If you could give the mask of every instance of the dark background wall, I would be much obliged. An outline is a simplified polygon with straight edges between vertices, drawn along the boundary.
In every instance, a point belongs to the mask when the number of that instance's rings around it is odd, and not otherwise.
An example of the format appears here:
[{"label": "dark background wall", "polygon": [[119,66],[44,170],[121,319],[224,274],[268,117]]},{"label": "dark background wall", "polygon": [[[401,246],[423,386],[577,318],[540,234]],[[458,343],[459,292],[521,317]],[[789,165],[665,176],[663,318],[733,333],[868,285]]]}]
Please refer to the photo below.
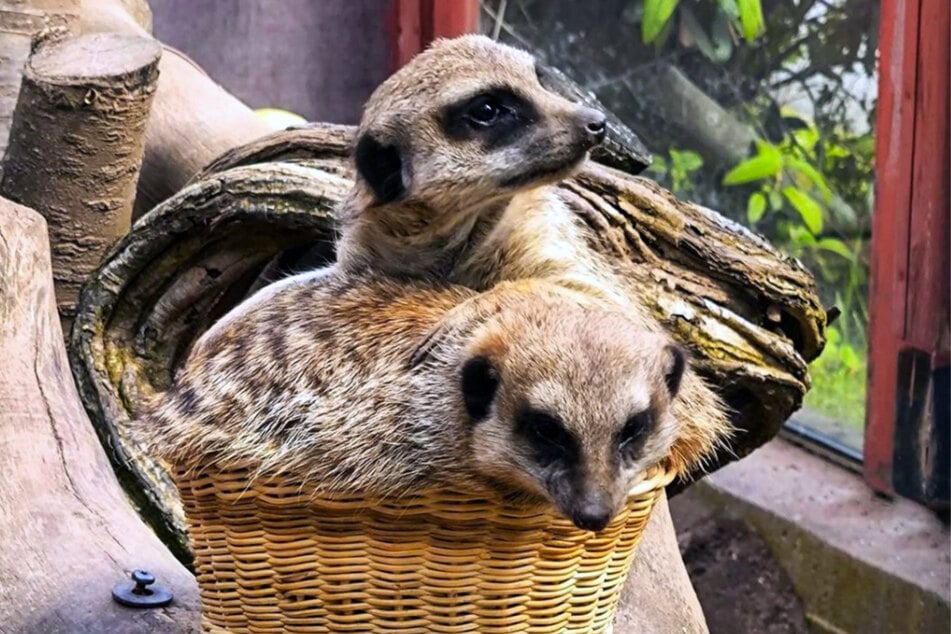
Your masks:
[{"label": "dark background wall", "polygon": [[310,120],[343,123],[357,123],[361,106],[372,91],[389,73],[389,50],[385,35],[385,19],[392,0],[151,0],[155,36],[165,43],[187,53],[218,82],[253,108],[274,107],[290,110]]}]

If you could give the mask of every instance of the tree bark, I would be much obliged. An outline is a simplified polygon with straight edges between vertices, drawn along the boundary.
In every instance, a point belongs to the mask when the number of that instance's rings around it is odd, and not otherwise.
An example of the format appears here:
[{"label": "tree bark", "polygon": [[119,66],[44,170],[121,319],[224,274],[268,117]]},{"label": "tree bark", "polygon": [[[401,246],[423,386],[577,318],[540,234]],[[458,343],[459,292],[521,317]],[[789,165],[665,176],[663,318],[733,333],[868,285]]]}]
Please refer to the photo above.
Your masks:
[{"label": "tree bark", "polygon": [[4,58],[0,64],[0,157],[6,149],[10,126],[19,91],[23,67],[29,57],[33,37],[45,31],[59,30],[65,33],[75,33],[78,27],[80,0],[0,0],[0,49]]},{"label": "tree bark", "polygon": [[[139,519],[124,496],[81,405],[68,366],[54,303],[46,222],[32,210],[0,199],[0,358],[0,473],[0,531],[3,541],[0,558],[0,633],[183,633],[197,630],[198,601],[195,581]],[[111,599],[111,589],[137,567],[148,570],[176,595],[170,608],[138,610],[121,607]]]},{"label": "tree bark", "polygon": [[53,268],[57,303],[67,333],[81,286],[98,265],[107,249],[129,230],[139,168],[141,164],[146,122],[156,81],[160,48],[151,39],[122,35],[91,35],[48,43],[31,56],[24,73],[20,96],[14,115],[0,189],[4,196],[38,210],[49,222],[53,255]]}]

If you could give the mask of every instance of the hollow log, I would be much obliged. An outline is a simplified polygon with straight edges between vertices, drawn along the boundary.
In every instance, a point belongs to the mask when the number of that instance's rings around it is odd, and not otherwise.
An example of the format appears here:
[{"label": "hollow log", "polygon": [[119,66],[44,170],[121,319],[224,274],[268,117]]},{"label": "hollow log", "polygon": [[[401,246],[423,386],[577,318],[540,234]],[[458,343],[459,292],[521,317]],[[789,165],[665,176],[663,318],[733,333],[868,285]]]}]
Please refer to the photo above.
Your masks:
[{"label": "hollow log", "polygon": [[106,250],[129,230],[150,102],[155,89],[160,49],[152,39],[123,35],[105,34],[71,38],[46,44],[32,54],[25,69],[19,99],[13,119],[0,188],[1,195],[40,211],[49,223],[53,256],[53,272],[59,311],[68,332],[81,285],[99,264]]},{"label": "hollow log", "polygon": [[[61,328],[55,310],[46,224],[40,214],[0,198],[0,351],[0,492],[0,534],[3,540],[0,559],[0,631],[32,634],[121,632],[131,634],[192,632],[197,628],[198,600],[195,580],[141,521],[124,496],[83,409],[68,367]],[[134,568],[145,568],[176,595],[171,607],[140,611],[119,606],[111,599],[112,586],[128,578]]]},{"label": "hollow log", "polygon": [[[171,534],[183,530],[176,494],[164,473],[128,436],[127,426],[143,396],[165,389],[173,372],[195,338],[259,284],[261,275],[283,275],[333,261],[334,209],[349,187],[349,164],[344,158],[352,129],[335,125],[279,133],[228,153],[190,185],[143,218],[89,282],[81,306],[71,347],[73,365],[87,407],[131,488],[145,492],[153,520]],[[674,336],[692,350],[698,367],[730,404],[739,431],[731,449],[715,456],[711,470],[744,455],[770,439],[800,403],[809,383],[806,364],[822,350],[825,320],[811,276],[795,261],[779,254],[763,240],[703,208],[679,201],[650,181],[593,164],[561,186],[574,211],[592,230],[592,246],[608,256],[628,282],[629,292],[647,305]]]}]

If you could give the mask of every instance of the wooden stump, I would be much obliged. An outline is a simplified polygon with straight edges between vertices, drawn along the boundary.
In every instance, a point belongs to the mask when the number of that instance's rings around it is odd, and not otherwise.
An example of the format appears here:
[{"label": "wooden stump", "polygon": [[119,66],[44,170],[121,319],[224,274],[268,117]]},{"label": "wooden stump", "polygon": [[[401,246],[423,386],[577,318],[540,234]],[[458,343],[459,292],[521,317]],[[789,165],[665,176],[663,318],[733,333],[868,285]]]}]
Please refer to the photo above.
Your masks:
[{"label": "wooden stump", "polygon": [[[46,222],[34,211],[0,199],[0,357],[0,537],[0,631],[23,633],[183,633],[197,630],[198,599],[195,581],[136,515],[120,488],[81,405],[67,364],[62,333],[54,305]],[[176,594],[172,607],[139,611],[122,607],[112,601],[111,589],[137,567],[147,569]]]},{"label": "wooden stump", "polygon": [[129,230],[138,173],[142,158],[145,126],[156,81],[160,47],[151,39],[124,35],[89,35],[46,44],[31,56],[24,73],[20,96],[14,115],[0,189],[4,196],[38,210],[49,222],[53,255],[53,270],[58,308],[67,330],[75,311],[75,304],[82,284],[99,264],[105,251]]}]

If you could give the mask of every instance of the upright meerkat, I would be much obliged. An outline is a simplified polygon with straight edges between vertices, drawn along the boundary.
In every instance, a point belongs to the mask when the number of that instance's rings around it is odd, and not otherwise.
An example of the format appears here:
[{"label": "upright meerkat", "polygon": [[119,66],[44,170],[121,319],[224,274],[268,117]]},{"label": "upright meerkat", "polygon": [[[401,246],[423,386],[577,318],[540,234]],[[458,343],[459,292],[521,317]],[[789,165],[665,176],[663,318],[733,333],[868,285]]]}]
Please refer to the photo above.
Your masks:
[{"label": "upright meerkat", "polygon": [[294,277],[268,287],[220,321],[199,340],[170,389],[144,418],[142,429],[157,454],[178,465],[247,464],[263,472],[288,471],[306,476],[319,490],[389,496],[434,486],[488,487],[547,498],[580,529],[601,530],[621,508],[633,483],[649,467],[666,460],[681,473],[693,467],[718,440],[712,434],[699,446],[697,432],[671,414],[684,376],[691,374],[682,351],[662,334],[647,333],[620,311],[605,309],[585,296],[554,285],[505,283],[493,290],[493,310],[471,315],[433,349],[431,362],[413,370],[404,363],[417,341],[453,307],[476,294],[470,288],[323,273]]},{"label": "upright meerkat", "polygon": [[586,246],[581,228],[550,186],[573,173],[605,135],[605,115],[570,102],[542,87],[532,55],[476,35],[436,42],[385,81],[367,101],[356,139],[354,157],[357,176],[350,196],[342,206],[337,265],[350,272],[370,269],[394,276],[445,279],[482,291],[503,280],[542,277],[599,289],[612,299],[623,300],[607,281],[608,267]]}]

